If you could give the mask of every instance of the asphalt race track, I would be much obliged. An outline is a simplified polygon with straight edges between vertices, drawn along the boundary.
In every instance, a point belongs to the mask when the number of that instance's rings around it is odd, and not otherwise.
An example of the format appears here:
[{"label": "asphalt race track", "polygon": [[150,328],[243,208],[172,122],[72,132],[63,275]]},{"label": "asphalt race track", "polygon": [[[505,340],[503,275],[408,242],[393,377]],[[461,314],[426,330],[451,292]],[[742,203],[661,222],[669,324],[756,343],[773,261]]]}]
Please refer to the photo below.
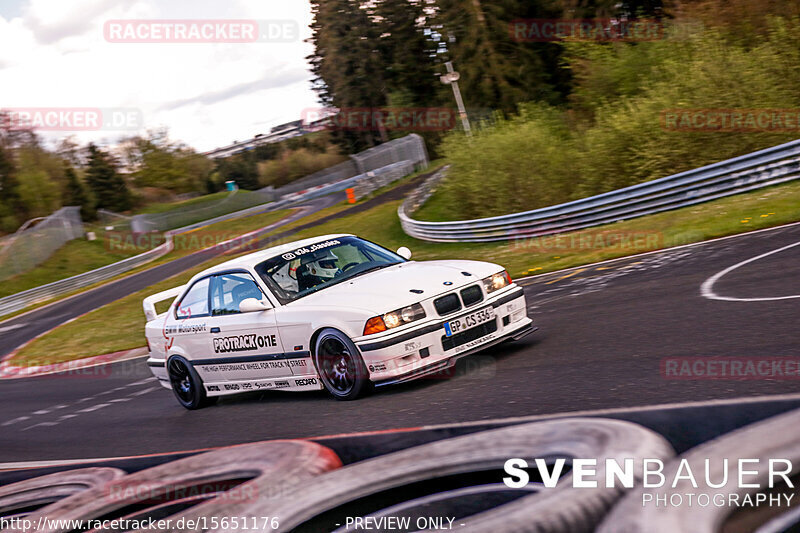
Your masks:
[{"label": "asphalt race track", "polygon": [[142,359],[97,368],[89,375],[49,376],[0,382],[0,462],[92,458],[184,450],[269,439],[302,437],[579,410],[800,392],[800,379],[688,380],[665,379],[660,368],[664,358],[699,357],[799,357],[800,298],[783,298],[800,294],[800,246],[790,247],[729,271],[713,284],[715,295],[754,301],[713,300],[701,295],[701,286],[710,277],[745,260],[800,242],[800,224],[781,228],[522,280],[532,316],[541,329],[529,338],[460,360],[453,377],[420,381],[387,389],[355,402],[337,402],[320,393],[292,393],[270,392],[223,400],[216,406],[192,413],[181,408],[170,393],[151,379]]}]

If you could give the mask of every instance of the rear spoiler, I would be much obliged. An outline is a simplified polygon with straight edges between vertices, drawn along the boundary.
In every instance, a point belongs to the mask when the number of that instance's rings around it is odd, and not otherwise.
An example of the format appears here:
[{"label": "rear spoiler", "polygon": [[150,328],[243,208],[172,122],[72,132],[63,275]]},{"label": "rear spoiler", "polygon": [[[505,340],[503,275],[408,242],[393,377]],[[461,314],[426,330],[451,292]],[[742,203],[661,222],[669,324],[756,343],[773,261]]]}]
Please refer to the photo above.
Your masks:
[{"label": "rear spoiler", "polygon": [[154,320],[158,315],[155,308],[156,303],[175,298],[182,293],[186,285],[182,285],[156,294],[145,298],[143,301],[143,307],[145,316],[148,322]]}]

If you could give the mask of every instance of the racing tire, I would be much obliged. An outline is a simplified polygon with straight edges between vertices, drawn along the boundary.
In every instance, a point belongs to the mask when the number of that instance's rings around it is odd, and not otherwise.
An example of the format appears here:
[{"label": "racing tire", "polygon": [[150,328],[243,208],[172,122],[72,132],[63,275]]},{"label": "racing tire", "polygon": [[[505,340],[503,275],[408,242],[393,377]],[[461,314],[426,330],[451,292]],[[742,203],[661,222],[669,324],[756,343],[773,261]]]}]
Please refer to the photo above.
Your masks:
[{"label": "racing tire", "polygon": [[[564,473],[555,487],[542,491],[520,490],[520,497],[508,503],[471,515],[455,516],[461,532],[546,533],[591,533],[611,507],[623,494],[623,489],[605,486],[605,458],[634,458],[634,478],[641,479],[643,472],[640,461],[645,458],[670,459],[675,452],[664,438],[643,426],[625,421],[599,418],[571,418],[522,424],[445,439],[355,463],[320,476],[300,493],[290,493],[260,511],[267,515],[280,517],[282,531],[331,530],[341,516],[330,517],[329,511],[345,508],[354,513],[367,509],[382,509],[395,504],[388,494],[406,495],[417,491],[408,488],[459,476],[469,482],[476,474],[496,472],[496,482],[502,482],[504,463],[511,458],[525,458],[532,467],[536,458],[557,459],[596,458],[596,488],[572,488],[571,473]],[[430,507],[416,502],[422,517],[431,514]]]},{"label": "racing tire", "polygon": [[7,518],[14,516],[23,516],[40,508],[94,487],[99,487],[119,479],[126,475],[125,471],[116,468],[100,467],[81,468],[35,477],[0,487],[0,516]]},{"label": "racing tire", "polygon": [[[170,521],[169,531],[203,531],[207,533],[224,533],[276,529],[280,526],[261,513],[260,509],[285,492],[313,485],[315,478],[324,473],[341,467],[342,461],[332,449],[309,441],[284,440],[231,446],[174,460],[117,478],[110,482],[94,486],[35,511],[27,517],[34,525],[40,521],[51,526],[39,529],[40,533],[66,533],[75,529],[65,524],[69,521],[85,521],[112,516],[148,523],[146,517]],[[178,504],[171,508],[166,506],[170,501]],[[181,520],[186,524],[194,523],[183,527],[177,525]],[[186,507],[187,499],[196,505]],[[110,526],[100,531],[112,531]],[[146,531],[147,527],[143,526],[139,533]]]},{"label": "racing tire", "polygon": [[[737,465],[739,459],[759,459],[759,477],[747,477],[747,483],[760,483],[766,492],[768,477],[765,466],[770,459],[782,459],[791,461],[792,469],[788,476],[792,479],[800,473],[800,408],[748,425],[690,449],[664,465],[663,473],[668,481],[663,487],[654,489],[639,486],[631,491],[612,510],[598,529],[598,533],[671,533],[679,531],[690,531],[694,533],[717,533],[723,530],[772,531],[796,531],[789,528],[799,520],[796,507],[753,507],[767,523],[760,526],[750,521],[741,530],[733,523],[725,524],[737,508],[726,505],[689,505],[685,500],[679,505],[667,505],[655,506],[652,501],[647,506],[643,505],[644,494],[657,495],[671,502],[673,497],[689,493],[706,493],[715,499],[719,494],[723,500],[729,494],[743,495],[760,493],[758,488],[740,488],[738,484]],[[683,460],[697,477],[698,488],[694,487],[686,477],[671,483]],[[709,460],[709,479],[718,482],[727,475],[726,484],[714,488],[706,486],[704,474],[707,460]],[[794,489],[775,488],[775,493],[794,492]],[[756,465],[748,465],[748,469],[755,469]],[[782,509],[786,510],[783,515],[779,514]]]},{"label": "racing tire", "polygon": [[356,399],[369,392],[371,388],[368,372],[360,353],[352,341],[344,333],[332,328],[328,328],[321,331],[316,340],[314,351],[314,362],[318,373],[325,388],[331,396],[338,400],[347,401]]},{"label": "racing tire", "polygon": [[209,398],[206,394],[202,380],[193,367],[186,359],[180,356],[171,356],[167,362],[167,370],[172,390],[179,403],[185,408],[189,410],[196,410],[216,403],[217,398],[213,397]]}]

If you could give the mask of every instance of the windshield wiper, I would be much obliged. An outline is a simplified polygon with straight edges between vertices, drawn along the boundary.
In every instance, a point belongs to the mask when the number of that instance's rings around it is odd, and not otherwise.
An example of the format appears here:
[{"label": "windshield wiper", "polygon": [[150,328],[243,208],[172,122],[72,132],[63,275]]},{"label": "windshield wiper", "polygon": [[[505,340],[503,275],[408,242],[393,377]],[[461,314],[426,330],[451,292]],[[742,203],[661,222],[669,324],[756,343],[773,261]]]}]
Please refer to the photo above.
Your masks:
[{"label": "windshield wiper", "polygon": [[359,272],[345,279],[351,279],[373,271],[381,269],[386,267],[395,265],[400,263],[383,263],[385,264],[376,265]]}]

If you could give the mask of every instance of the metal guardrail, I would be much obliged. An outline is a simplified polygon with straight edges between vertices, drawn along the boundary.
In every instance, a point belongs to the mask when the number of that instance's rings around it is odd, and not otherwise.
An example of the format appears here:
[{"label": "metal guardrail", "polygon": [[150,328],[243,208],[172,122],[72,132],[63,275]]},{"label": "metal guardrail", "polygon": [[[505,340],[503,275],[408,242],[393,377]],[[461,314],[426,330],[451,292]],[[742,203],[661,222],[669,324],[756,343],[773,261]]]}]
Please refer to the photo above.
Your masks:
[{"label": "metal guardrail", "polygon": [[689,206],[732,195],[786,182],[800,178],[800,139],[791,142],[688,171],[594,196],[557,205],[524,212],[473,220],[438,222],[421,221],[411,218],[411,214],[432,192],[445,173],[435,174],[399,207],[398,214],[404,231],[410,236],[423,240],[437,242],[486,242],[535,237],[572,231]]},{"label": "metal guardrail", "polygon": [[279,201],[246,209],[173,230],[165,233],[165,243],[149,251],[94,270],[5,297],[0,299],[0,316],[16,312],[32,306],[118,276],[165,255],[173,249],[173,236],[217,222],[290,207],[299,203],[344,190],[364,182],[360,186],[364,191],[374,190],[389,182],[410,174],[414,172],[415,164],[410,161],[401,161],[370,172],[347,179],[313,188],[303,192],[288,195]]}]

